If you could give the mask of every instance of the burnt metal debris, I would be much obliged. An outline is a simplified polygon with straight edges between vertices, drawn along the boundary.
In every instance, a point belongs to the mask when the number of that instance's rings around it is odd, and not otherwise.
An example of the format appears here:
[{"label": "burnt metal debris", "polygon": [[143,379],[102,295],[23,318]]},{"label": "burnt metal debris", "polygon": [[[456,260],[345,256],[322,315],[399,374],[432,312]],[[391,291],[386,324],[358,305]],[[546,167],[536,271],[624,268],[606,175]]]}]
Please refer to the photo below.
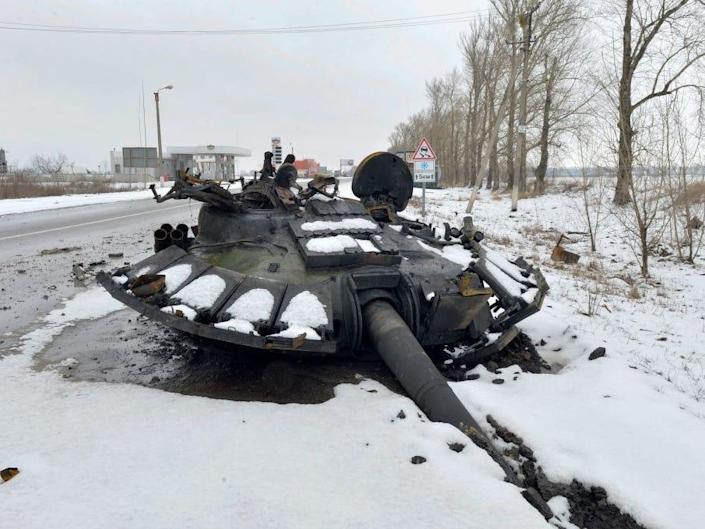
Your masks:
[{"label": "burnt metal debris", "polygon": [[[539,310],[548,287],[540,271],[521,258],[511,261],[483,244],[483,236],[468,215],[460,228],[446,225],[442,232],[431,225],[401,216],[413,193],[413,179],[406,163],[392,153],[376,152],[364,159],[355,171],[351,188],[359,200],[338,197],[337,179],[318,175],[300,187],[293,164],[284,164],[275,172],[267,156],[260,177],[242,184],[240,192],[232,193],[218,182],[181,173],[171,190],[162,197],[153,189],[156,200],[191,199],[203,202],[197,226],[190,227],[163,225],[154,231],[155,254],[140,262],[97,276],[101,284],[117,299],[151,319],[200,338],[233,345],[279,351],[283,354],[379,356],[395,375],[405,390],[431,420],[452,423],[500,464],[510,482],[522,486],[516,474],[455,395],[425,351],[442,346],[464,345],[464,357],[472,357],[476,362],[503,349],[517,334],[516,323]],[[535,504],[537,495],[529,489],[524,496]]]}]

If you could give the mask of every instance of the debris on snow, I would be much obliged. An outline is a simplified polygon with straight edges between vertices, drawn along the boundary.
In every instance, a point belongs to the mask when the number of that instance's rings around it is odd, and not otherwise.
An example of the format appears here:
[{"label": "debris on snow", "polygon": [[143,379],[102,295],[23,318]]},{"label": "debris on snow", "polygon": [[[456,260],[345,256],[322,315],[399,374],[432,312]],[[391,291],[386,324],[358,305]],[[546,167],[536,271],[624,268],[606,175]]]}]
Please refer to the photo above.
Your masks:
[{"label": "debris on snow", "polygon": [[82,248],[78,246],[72,246],[70,247],[60,247],[48,249],[41,250],[39,255],[44,256],[49,255],[53,255],[63,253],[67,253],[81,250]]},{"label": "debris on snow", "polygon": [[19,469],[16,467],[9,467],[1,470],[0,471],[0,478],[3,482],[7,482],[18,474],[19,474]]},{"label": "debris on snow", "polygon": [[274,337],[289,338],[296,338],[300,336],[305,335],[305,340],[321,340],[320,336],[313,328],[306,326],[296,324],[292,324],[287,328],[278,333],[270,335]]},{"label": "debris on snow", "polygon": [[195,310],[187,305],[180,304],[178,305],[173,305],[162,307],[161,311],[166,313],[185,318],[191,321],[194,320],[197,314]]},{"label": "debris on snow", "polygon": [[251,322],[241,319],[233,318],[226,321],[214,323],[214,327],[218,328],[236,332],[244,334],[253,334],[257,336],[259,335],[255,329],[253,324]]},{"label": "debris on snow", "polygon": [[588,358],[591,361],[605,356],[606,352],[606,348],[604,347],[596,347],[590,354]]}]

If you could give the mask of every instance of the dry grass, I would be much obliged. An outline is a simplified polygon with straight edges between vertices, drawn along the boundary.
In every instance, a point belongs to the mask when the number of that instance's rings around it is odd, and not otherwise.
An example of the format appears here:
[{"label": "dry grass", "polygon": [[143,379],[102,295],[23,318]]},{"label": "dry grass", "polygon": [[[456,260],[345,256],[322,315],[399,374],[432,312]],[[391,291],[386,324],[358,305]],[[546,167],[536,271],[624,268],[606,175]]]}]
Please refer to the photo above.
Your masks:
[{"label": "dry grass", "polygon": [[685,206],[687,203],[692,204],[705,202],[705,181],[700,181],[696,182],[693,182],[687,185],[686,189],[675,198],[675,204],[678,206]]},{"label": "dry grass", "polygon": [[494,235],[490,238],[493,244],[497,244],[503,246],[509,246],[512,244],[512,240],[509,236],[505,235]]},{"label": "dry grass", "polygon": [[629,290],[627,294],[627,297],[634,300],[641,299],[642,296],[639,290],[636,285],[632,285]]},{"label": "dry grass", "polygon": [[69,194],[91,194],[130,190],[112,187],[109,182],[92,180],[81,180],[57,183],[53,182],[39,181],[26,173],[18,172],[0,176],[0,199],[24,198],[50,196],[57,196]]}]

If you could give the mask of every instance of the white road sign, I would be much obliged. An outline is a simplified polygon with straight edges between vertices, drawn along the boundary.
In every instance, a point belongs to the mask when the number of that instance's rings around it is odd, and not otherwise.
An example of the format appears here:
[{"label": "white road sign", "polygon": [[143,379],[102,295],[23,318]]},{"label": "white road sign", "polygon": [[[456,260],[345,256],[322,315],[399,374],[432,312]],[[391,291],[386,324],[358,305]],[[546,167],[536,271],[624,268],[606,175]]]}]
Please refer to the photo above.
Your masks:
[{"label": "white road sign", "polygon": [[435,160],[426,160],[422,161],[414,161],[414,172],[435,172]]},{"label": "white road sign", "polygon": [[435,160],[426,160],[422,161],[414,161],[414,181],[418,183],[434,183],[436,179],[435,174]]},{"label": "white road sign", "polygon": [[435,183],[435,173],[416,173],[415,171],[414,176],[414,182],[421,183]]}]

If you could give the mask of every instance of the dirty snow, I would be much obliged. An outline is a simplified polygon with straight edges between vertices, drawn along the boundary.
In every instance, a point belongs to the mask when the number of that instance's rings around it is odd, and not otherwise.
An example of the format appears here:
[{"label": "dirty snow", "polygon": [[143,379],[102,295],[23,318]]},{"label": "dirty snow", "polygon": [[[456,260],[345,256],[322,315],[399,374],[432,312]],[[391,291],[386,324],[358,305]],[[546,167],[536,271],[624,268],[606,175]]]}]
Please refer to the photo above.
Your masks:
[{"label": "dirty snow", "polygon": [[485,263],[487,270],[502,287],[513,296],[520,297],[522,293],[522,285],[518,283],[509,275],[504,272],[504,269],[500,268],[491,261],[487,260]]},{"label": "dirty snow", "polygon": [[418,244],[424,249],[439,255],[447,260],[460,265],[465,268],[473,261],[472,252],[466,249],[460,244],[446,245],[439,249],[432,246],[418,239]]},{"label": "dirty snow", "polygon": [[310,327],[314,328],[328,324],[328,318],[325,309],[325,307],[315,295],[309,291],[303,291],[292,298],[281,316],[281,321],[291,326],[298,325]]},{"label": "dirty snow", "polygon": [[552,521],[558,526],[564,529],[579,529],[579,527],[571,523],[570,522],[570,508],[568,499],[562,496],[555,496],[548,501],[548,503],[554,515]]},{"label": "dirty snow", "polygon": [[224,291],[226,287],[226,281],[216,274],[207,274],[196,279],[174,294],[175,297],[185,304],[198,309],[212,307],[218,298]]},{"label": "dirty snow", "polygon": [[21,349],[28,354],[35,354],[48,344],[67,327],[73,325],[78,320],[99,318],[125,307],[120,302],[116,300],[104,289],[96,287],[79,294],[65,304],[63,308],[54,310],[40,319],[40,327],[21,337]]},{"label": "dirty snow", "polygon": [[236,299],[226,310],[227,314],[234,319],[238,319],[250,322],[265,321],[270,319],[274,304],[274,298],[271,292],[265,289],[259,288],[255,288],[246,292]]},{"label": "dirty snow", "polygon": [[139,277],[146,274],[150,273],[153,267],[148,265],[149,266],[145,266],[140,269],[135,273],[135,277]]},{"label": "dirty snow", "polygon": [[[334,398],[320,405],[278,404],[230,401],[184,395],[135,385],[65,381],[54,370],[34,371],[32,357],[66,326],[108,314],[121,306],[105,292],[94,288],[43,318],[41,332],[27,335],[20,350],[0,359],[0,415],[3,419],[0,437],[2,466],[18,466],[21,474],[1,486],[3,519],[22,529],[65,527],[80,529],[137,527],[155,529],[190,527],[257,529],[276,527],[327,529],[364,526],[384,529],[437,527],[551,529],[521,497],[518,489],[504,482],[502,473],[491,459],[451,426],[426,422],[408,398],[393,393],[379,383],[368,381],[337,386]],[[460,454],[447,448],[452,442],[467,444]],[[412,466],[410,458],[421,454],[428,462]],[[405,410],[406,420],[396,419],[399,410]]]},{"label": "dirty snow", "polygon": [[485,251],[485,255],[486,259],[493,263],[503,271],[507,275],[516,281],[521,283],[524,282],[535,284],[532,278],[522,275],[522,271],[518,266],[511,262],[498,252],[495,251],[485,245],[482,245]]},{"label": "dirty snow", "polygon": [[[319,193],[314,194],[309,200],[317,200],[325,202],[341,200],[339,197],[335,196],[330,197]],[[335,185],[327,185],[324,189],[325,192],[331,195],[335,192]]]},{"label": "dirty snow", "polygon": [[119,275],[115,276],[112,276],[112,281],[117,284],[119,285],[123,285],[124,284],[128,281],[128,277],[124,275]]},{"label": "dirty snow", "polygon": [[324,231],[347,230],[360,230],[375,231],[379,229],[378,224],[370,220],[362,218],[346,218],[339,221],[324,221],[320,220],[316,221],[306,222],[301,225],[301,229],[307,231]]},{"label": "dirty snow", "polygon": [[183,284],[190,275],[193,267],[189,264],[180,264],[168,268],[158,273],[165,276],[165,290],[167,294],[172,294]]},{"label": "dirty snow", "polygon": [[220,322],[215,323],[214,325],[216,328],[228,330],[244,334],[250,334],[259,335],[255,330],[254,326],[251,322],[241,319],[233,318],[226,321]]},{"label": "dirty snow", "polygon": [[287,328],[278,333],[270,335],[274,337],[291,338],[295,338],[305,333],[305,339],[310,340],[321,340],[320,336],[313,328],[303,325],[296,324],[292,324]]},{"label": "dirty snow", "polygon": [[348,235],[334,235],[336,236],[320,237],[311,239],[305,244],[308,250],[319,253],[336,253],[343,252],[348,248],[358,248],[358,244],[354,238]]},{"label": "dirty snow", "polygon": [[194,320],[197,314],[195,310],[189,306],[182,304],[173,305],[162,307],[161,311],[166,313],[183,317],[189,320]]}]

